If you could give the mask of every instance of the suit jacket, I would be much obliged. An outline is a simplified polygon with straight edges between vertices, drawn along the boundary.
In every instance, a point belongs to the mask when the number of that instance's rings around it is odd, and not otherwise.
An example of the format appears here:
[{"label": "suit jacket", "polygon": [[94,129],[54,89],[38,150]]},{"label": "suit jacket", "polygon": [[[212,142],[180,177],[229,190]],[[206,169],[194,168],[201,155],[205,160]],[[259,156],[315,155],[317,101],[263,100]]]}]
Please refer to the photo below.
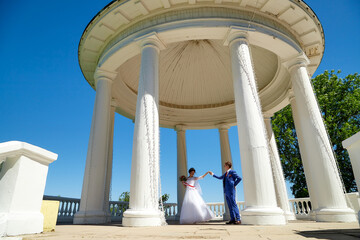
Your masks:
[{"label": "suit jacket", "polygon": [[223,181],[224,192],[226,195],[230,195],[235,193],[235,188],[242,179],[241,177],[237,175],[236,171],[230,169],[230,170],[226,176],[226,172],[221,176],[216,176],[215,174],[212,176],[218,179],[222,179]]}]

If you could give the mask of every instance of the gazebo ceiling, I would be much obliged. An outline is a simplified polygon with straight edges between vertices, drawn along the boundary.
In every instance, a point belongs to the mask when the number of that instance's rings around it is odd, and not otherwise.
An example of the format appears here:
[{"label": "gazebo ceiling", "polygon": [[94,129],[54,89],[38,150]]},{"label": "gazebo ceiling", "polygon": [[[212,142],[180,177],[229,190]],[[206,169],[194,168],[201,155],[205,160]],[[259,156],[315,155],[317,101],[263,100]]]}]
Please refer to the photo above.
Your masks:
[{"label": "gazebo ceiling", "polygon": [[[216,107],[232,104],[234,101],[233,82],[232,78],[229,48],[223,45],[223,42],[218,40],[191,40],[178,43],[174,43],[167,46],[167,48],[160,53],[160,71],[159,75],[160,81],[159,85],[160,89],[159,95],[160,105],[173,108],[192,109],[196,109]],[[278,63],[277,56],[272,52],[256,46],[252,46],[251,49],[256,78],[259,91],[273,80],[278,68]],[[118,68],[118,77],[115,82],[116,89],[119,85],[118,81],[122,81],[135,93],[137,93],[138,86],[141,56],[137,55],[127,61]]]}]

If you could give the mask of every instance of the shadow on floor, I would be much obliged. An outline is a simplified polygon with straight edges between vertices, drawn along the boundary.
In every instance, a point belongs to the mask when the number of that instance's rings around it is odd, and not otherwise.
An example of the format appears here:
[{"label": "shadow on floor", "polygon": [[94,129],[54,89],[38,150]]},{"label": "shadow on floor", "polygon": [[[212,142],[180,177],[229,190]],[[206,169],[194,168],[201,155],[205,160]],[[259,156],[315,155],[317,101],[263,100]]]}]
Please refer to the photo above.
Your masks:
[{"label": "shadow on floor", "polygon": [[328,240],[351,240],[360,239],[360,228],[358,229],[332,229],[324,230],[304,231],[300,231],[296,233],[307,238],[325,239]]}]

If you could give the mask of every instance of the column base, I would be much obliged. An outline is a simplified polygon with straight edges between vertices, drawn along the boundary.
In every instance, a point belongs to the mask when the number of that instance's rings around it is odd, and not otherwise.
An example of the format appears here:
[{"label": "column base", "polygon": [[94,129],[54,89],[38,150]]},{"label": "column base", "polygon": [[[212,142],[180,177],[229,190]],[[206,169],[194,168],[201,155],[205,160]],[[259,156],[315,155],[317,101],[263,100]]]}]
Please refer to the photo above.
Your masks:
[{"label": "column base", "polygon": [[289,211],[288,212],[284,212],[284,213],[286,220],[287,221],[292,220],[296,220],[295,214],[293,212]]},{"label": "column base", "polygon": [[351,208],[338,209],[322,208],[324,209],[319,209],[315,210],[316,216],[316,221],[319,222],[356,222],[357,220],[354,210],[350,209]]},{"label": "column base", "polygon": [[276,207],[270,208],[252,207],[248,207],[241,211],[241,218],[242,224],[255,225],[284,225],[286,224],[286,220],[284,214],[284,212],[279,208]]},{"label": "column base", "polygon": [[125,227],[132,227],[153,226],[161,226],[162,224],[161,218],[159,212],[154,210],[146,210],[148,209],[140,210],[129,209],[124,212],[122,221],[122,225]]},{"label": "column base", "polygon": [[107,213],[104,211],[78,211],[74,216],[73,224],[104,224],[108,222],[108,217],[109,219],[108,213]]},{"label": "column base", "polygon": [[39,233],[43,232],[43,226],[44,218],[43,214],[34,212],[27,213],[0,213],[0,236],[12,236],[26,234],[32,234]]}]

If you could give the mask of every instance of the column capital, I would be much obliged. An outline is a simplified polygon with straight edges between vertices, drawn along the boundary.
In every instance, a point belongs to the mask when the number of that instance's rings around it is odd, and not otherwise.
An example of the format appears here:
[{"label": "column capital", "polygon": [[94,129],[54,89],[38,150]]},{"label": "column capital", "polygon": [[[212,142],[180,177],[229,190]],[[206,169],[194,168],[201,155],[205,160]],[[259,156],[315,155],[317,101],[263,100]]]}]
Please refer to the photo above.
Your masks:
[{"label": "column capital", "polygon": [[288,99],[290,103],[294,100],[295,100],[295,97],[294,92],[292,88],[288,89],[287,93]]},{"label": "column capital", "polygon": [[185,132],[186,130],[186,126],[181,124],[177,125],[176,125],[174,129],[175,131],[180,132]]},{"label": "column capital", "polygon": [[137,42],[141,48],[142,49],[147,48],[145,47],[150,47],[154,48],[158,51],[165,49],[166,47],[165,43],[159,38],[156,32],[151,32],[151,33],[144,35],[134,40]]},{"label": "column capital", "polygon": [[282,63],[289,71],[290,73],[293,69],[297,68],[302,67],[307,67],[307,66],[310,62],[310,61],[307,56],[306,56],[304,52],[301,52],[301,53],[294,57],[287,59],[283,60]]},{"label": "column capital", "polygon": [[264,111],[263,116],[264,120],[271,120],[271,116],[272,118],[274,114],[273,113],[265,112]]},{"label": "column capital", "polygon": [[110,82],[111,84],[117,75],[117,72],[114,72],[105,70],[98,68],[97,68],[94,74],[95,84],[96,87],[99,80],[105,80]]},{"label": "column capital", "polygon": [[217,124],[216,126],[219,130],[220,131],[228,131],[228,130],[231,126],[229,124],[223,123],[219,123],[221,124]]},{"label": "column capital", "polygon": [[228,31],[225,37],[224,46],[229,46],[233,43],[238,41],[242,41],[248,44],[249,44],[248,35],[247,31],[254,31],[254,29],[250,28],[241,27],[231,26]]},{"label": "column capital", "polygon": [[111,107],[112,107],[116,108],[117,106],[117,99],[116,98],[112,98],[111,101]]}]

